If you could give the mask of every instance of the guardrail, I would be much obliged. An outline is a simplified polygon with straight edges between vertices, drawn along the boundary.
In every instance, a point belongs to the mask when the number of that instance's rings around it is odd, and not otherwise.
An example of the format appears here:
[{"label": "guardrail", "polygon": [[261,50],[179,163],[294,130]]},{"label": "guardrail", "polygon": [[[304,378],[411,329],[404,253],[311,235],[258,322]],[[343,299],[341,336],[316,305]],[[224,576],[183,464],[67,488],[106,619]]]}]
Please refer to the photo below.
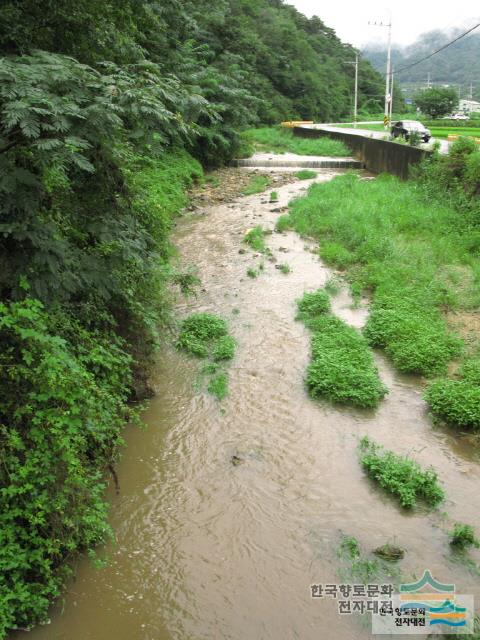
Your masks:
[{"label": "guardrail", "polygon": [[315,123],[312,121],[283,121],[285,122],[281,122],[281,126],[284,127],[289,128],[293,128],[297,126],[306,125],[311,125]]},{"label": "guardrail", "polygon": [[431,154],[431,152],[414,147],[393,142],[367,137],[363,135],[347,133],[330,129],[310,128],[306,126],[298,126],[293,129],[294,135],[307,138],[329,137],[341,141],[351,149],[353,155],[364,164],[365,168],[374,173],[388,172],[402,179],[408,179],[411,166],[419,163]]}]

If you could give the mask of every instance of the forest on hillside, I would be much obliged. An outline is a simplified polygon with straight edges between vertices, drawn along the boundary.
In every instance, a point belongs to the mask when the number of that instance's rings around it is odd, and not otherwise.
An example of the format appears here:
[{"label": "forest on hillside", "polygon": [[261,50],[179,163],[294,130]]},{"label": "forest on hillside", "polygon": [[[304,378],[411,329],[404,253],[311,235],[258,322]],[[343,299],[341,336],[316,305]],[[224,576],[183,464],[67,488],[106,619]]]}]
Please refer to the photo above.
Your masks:
[{"label": "forest on hillside", "polygon": [[[470,90],[470,85],[473,84],[473,99],[480,99],[480,84],[478,80],[480,76],[480,34],[474,32],[439,53],[432,58],[396,75],[397,81],[402,84],[421,83],[426,86],[428,78],[433,84],[450,84],[457,85],[462,98],[468,97]],[[411,64],[442,47],[460,34],[462,30],[457,30],[446,32],[439,30],[426,32],[412,44],[406,47],[392,46],[392,61],[394,68],[398,69]],[[364,48],[363,54],[380,73],[385,69],[386,51],[384,47],[369,45]]]},{"label": "forest on hillside", "polygon": [[[308,19],[279,0],[128,0],[99,2],[93,0],[3,0],[0,9],[0,456],[0,638],[14,628],[27,628],[46,619],[49,603],[60,594],[75,553],[92,548],[107,538],[105,476],[117,459],[123,424],[136,416],[130,402],[148,395],[146,379],[150,358],[164,336],[168,313],[168,292],[171,286],[187,287],[188,275],[176,272],[170,263],[169,231],[174,217],[186,204],[185,189],[195,180],[202,180],[203,167],[224,164],[238,151],[238,132],[245,126],[291,118],[331,119],[349,114],[353,80],[352,48],[343,44],[319,18]],[[381,102],[383,78],[364,60],[360,70],[360,106],[377,109]]]}]

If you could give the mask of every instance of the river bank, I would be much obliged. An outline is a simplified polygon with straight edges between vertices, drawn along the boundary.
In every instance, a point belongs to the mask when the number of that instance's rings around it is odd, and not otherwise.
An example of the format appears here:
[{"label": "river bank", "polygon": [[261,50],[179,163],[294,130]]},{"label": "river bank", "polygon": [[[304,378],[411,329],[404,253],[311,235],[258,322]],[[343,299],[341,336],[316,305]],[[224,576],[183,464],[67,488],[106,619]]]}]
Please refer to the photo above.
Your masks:
[{"label": "river bank", "polygon": [[[95,569],[88,559],[81,560],[65,600],[52,611],[52,624],[29,633],[32,640],[128,640],[163,640],[197,638],[265,639],[334,637],[342,640],[370,637],[370,630],[355,616],[338,617],[335,601],[311,601],[309,584],[339,582],[338,547],[342,534],[355,536],[366,551],[392,540],[408,550],[400,568],[406,576],[419,575],[427,567],[439,579],[460,584],[463,592],[478,595],[478,578],[452,559],[447,534],[451,520],[466,521],[480,529],[478,488],[480,470],[468,441],[431,425],[419,378],[396,374],[382,355],[374,354],[381,378],[391,391],[376,412],[338,408],[308,398],[303,381],[309,357],[309,331],[295,319],[297,298],[324,285],[333,273],[319,261],[315,243],[303,240],[295,232],[274,233],[277,219],[292,198],[304,193],[308,181],[277,186],[278,203],[269,204],[269,192],[195,210],[179,221],[173,237],[185,268],[195,263],[203,286],[197,298],[177,306],[180,317],[194,311],[216,312],[227,318],[239,348],[230,369],[230,395],[222,404],[197,389],[199,366],[173,349],[165,349],[159,356],[151,382],[156,393],[143,417],[147,430],[127,430],[127,450],[118,468],[120,496],[112,496],[111,521],[117,540],[105,549],[111,563],[103,569]],[[404,513],[390,497],[372,485],[358,464],[357,445],[363,434],[397,452],[412,454],[423,465],[435,465],[447,494],[446,511]],[[361,327],[369,315],[364,304],[354,309],[346,286],[332,300],[334,312],[353,326]],[[276,262],[248,250],[242,241],[247,230],[260,224],[270,232],[265,240]],[[257,279],[248,278],[246,270],[264,263]],[[320,172],[317,180],[330,180],[336,172]],[[230,462],[234,454],[245,462],[237,467]],[[275,267],[283,263],[290,265],[289,274]]]}]

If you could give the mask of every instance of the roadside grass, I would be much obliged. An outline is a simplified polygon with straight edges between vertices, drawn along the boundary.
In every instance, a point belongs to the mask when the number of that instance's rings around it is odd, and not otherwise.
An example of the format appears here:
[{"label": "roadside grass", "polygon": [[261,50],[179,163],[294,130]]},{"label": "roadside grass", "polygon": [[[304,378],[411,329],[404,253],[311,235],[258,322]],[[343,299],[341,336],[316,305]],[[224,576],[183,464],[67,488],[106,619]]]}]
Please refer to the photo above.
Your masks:
[{"label": "roadside grass", "polygon": [[328,295],[325,291],[319,290],[313,293],[305,293],[302,299],[297,302],[298,310],[297,319],[302,320],[313,333],[311,344],[311,361],[307,369],[306,384],[311,396],[315,398],[324,398],[334,403],[347,404],[374,409],[387,393],[387,389],[381,382],[370,350],[366,341],[358,331],[330,313],[330,303]]},{"label": "roadside grass", "polygon": [[249,182],[246,186],[242,191],[242,195],[247,196],[256,194],[261,193],[267,189],[270,185],[270,178],[267,176],[257,175],[259,176],[252,176]]},{"label": "roadside grass", "polygon": [[193,313],[182,322],[176,347],[191,355],[208,360],[202,369],[202,374],[210,377],[207,390],[221,401],[228,393],[228,378],[224,368],[226,363],[234,358],[236,346],[236,341],[229,335],[227,322],[221,317],[208,313]]},{"label": "roadside grass", "polygon": [[437,506],[445,497],[443,489],[438,482],[437,474],[433,468],[423,470],[417,462],[407,456],[401,456],[378,445],[372,441],[367,436],[360,441],[360,461],[369,476],[378,483],[384,489],[399,499],[401,505],[406,508],[412,508],[416,506],[418,500],[422,500],[431,507]]},{"label": "roadside grass", "polygon": [[252,145],[259,151],[263,151],[281,153],[289,152],[300,155],[312,155],[338,157],[347,157],[351,155],[350,150],[341,142],[327,138],[313,139],[297,138],[290,129],[278,127],[264,127],[256,129],[250,129],[243,132],[242,137],[245,143]]}]

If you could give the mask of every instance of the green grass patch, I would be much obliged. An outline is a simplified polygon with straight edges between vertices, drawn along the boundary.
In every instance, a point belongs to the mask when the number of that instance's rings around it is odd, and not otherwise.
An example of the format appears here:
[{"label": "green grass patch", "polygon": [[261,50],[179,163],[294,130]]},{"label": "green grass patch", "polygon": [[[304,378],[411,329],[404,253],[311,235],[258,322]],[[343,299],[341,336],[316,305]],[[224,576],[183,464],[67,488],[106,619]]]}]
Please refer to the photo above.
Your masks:
[{"label": "green grass patch", "polygon": [[290,229],[291,229],[291,221],[289,216],[287,215],[281,215],[277,220],[275,227],[275,230],[280,233],[282,233]]},{"label": "green grass patch", "polygon": [[436,416],[452,426],[469,430],[480,430],[480,359],[476,358],[465,362],[458,372],[456,379],[441,378],[432,382],[428,387],[425,394],[425,398]]},{"label": "green grass patch", "polygon": [[183,321],[177,343],[177,347],[191,355],[210,360],[202,367],[202,374],[210,377],[207,390],[221,400],[228,394],[228,377],[223,368],[225,363],[233,359],[236,347],[236,341],[228,334],[228,326],[224,318],[208,313],[193,313]]},{"label": "green grass patch", "polygon": [[330,297],[326,291],[322,289],[318,289],[316,292],[306,292],[301,299],[297,301],[297,309],[298,307],[297,319],[304,321],[308,326],[308,322],[323,314],[329,313],[331,309]]},{"label": "green grass patch", "polygon": [[451,127],[435,126],[429,128],[433,137],[440,138],[446,138],[450,135],[456,135],[466,137],[475,137],[480,138],[480,127]]},{"label": "green grass patch", "polygon": [[318,174],[314,171],[305,169],[299,171],[295,173],[295,176],[300,180],[307,180],[316,178]]},{"label": "green grass patch", "polygon": [[208,392],[214,396],[220,401],[224,399],[228,394],[228,379],[227,374],[223,372],[214,376],[210,381],[207,388]]},{"label": "green grass patch", "polygon": [[360,443],[360,461],[367,474],[383,488],[399,499],[401,505],[406,508],[412,508],[416,506],[418,499],[433,507],[439,504],[444,498],[444,492],[438,481],[437,474],[433,468],[423,470],[417,462],[407,456],[401,456],[385,449],[372,441],[367,437],[363,437]]},{"label": "green grass patch", "polygon": [[397,369],[402,372],[431,376],[444,372],[449,361],[460,353],[461,343],[455,336],[446,330],[444,321],[435,313],[411,301],[402,301],[385,298],[379,303],[374,303],[365,327],[364,333],[371,346],[384,349]]},{"label": "green grass patch", "polygon": [[312,185],[306,197],[295,200],[290,208],[289,224],[302,235],[316,237],[320,243],[320,255],[326,262],[344,270],[353,287],[358,291],[372,294],[371,315],[364,332],[371,346],[384,348],[399,370],[430,376],[446,373],[448,363],[461,352],[461,343],[449,332],[444,317],[444,310],[471,309],[478,307],[480,288],[480,263],[470,247],[475,237],[448,202],[432,201],[415,182],[402,182],[391,176],[383,175],[372,181],[361,181],[353,174],[346,174],[326,183]]},{"label": "green grass patch", "polygon": [[480,548],[480,541],[477,537],[474,529],[471,525],[459,523],[455,523],[453,529],[450,533],[450,543],[455,547],[462,550],[471,547]]},{"label": "green grass patch", "polygon": [[286,275],[290,273],[291,273],[291,269],[289,265],[286,263],[282,263],[278,265],[278,270],[279,268],[280,272]]},{"label": "green grass patch", "polygon": [[247,196],[256,194],[264,192],[270,185],[270,178],[261,175],[257,175],[251,177],[247,185],[242,189],[242,195]]},{"label": "green grass patch", "polygon": [[266,247],[264,239],[266,234],[262,226],[258,225],[247,232],[243,240],[252,249],[260,253],[266,253]]},{"label": "green grass patch", "polygon": [[312,293],[306,293],[298,303],[298,316],[313,333],[311,344],[311,361],[307,369],[306,384],[312,397],[323,398],[335,403],[348,404],[369,408],[376,407],[388,391],[381,382],[369,347],[361,334],[338,318],[329,313],[330,305],[328,295],[322,290]]},{"label": "green grass patch", "polygon": [[257,278],[259,274],[259,272],[255,269],[251,267],[250,267],[248,268],[247,269],[247,276],[253,279]]},{"label": "green grass patch", "polygon": [[253,144],[257,150],[262,151],[281,153],[289,152],[300,155],[311,155],[341,157],[346,157],[351,155],[349,149],[341,142],[329,138],[309,139],[296,137],[290,129],[278,127],[266,127],[262,128],[245,130],[242,134],[243,140],[247,143]]}]

